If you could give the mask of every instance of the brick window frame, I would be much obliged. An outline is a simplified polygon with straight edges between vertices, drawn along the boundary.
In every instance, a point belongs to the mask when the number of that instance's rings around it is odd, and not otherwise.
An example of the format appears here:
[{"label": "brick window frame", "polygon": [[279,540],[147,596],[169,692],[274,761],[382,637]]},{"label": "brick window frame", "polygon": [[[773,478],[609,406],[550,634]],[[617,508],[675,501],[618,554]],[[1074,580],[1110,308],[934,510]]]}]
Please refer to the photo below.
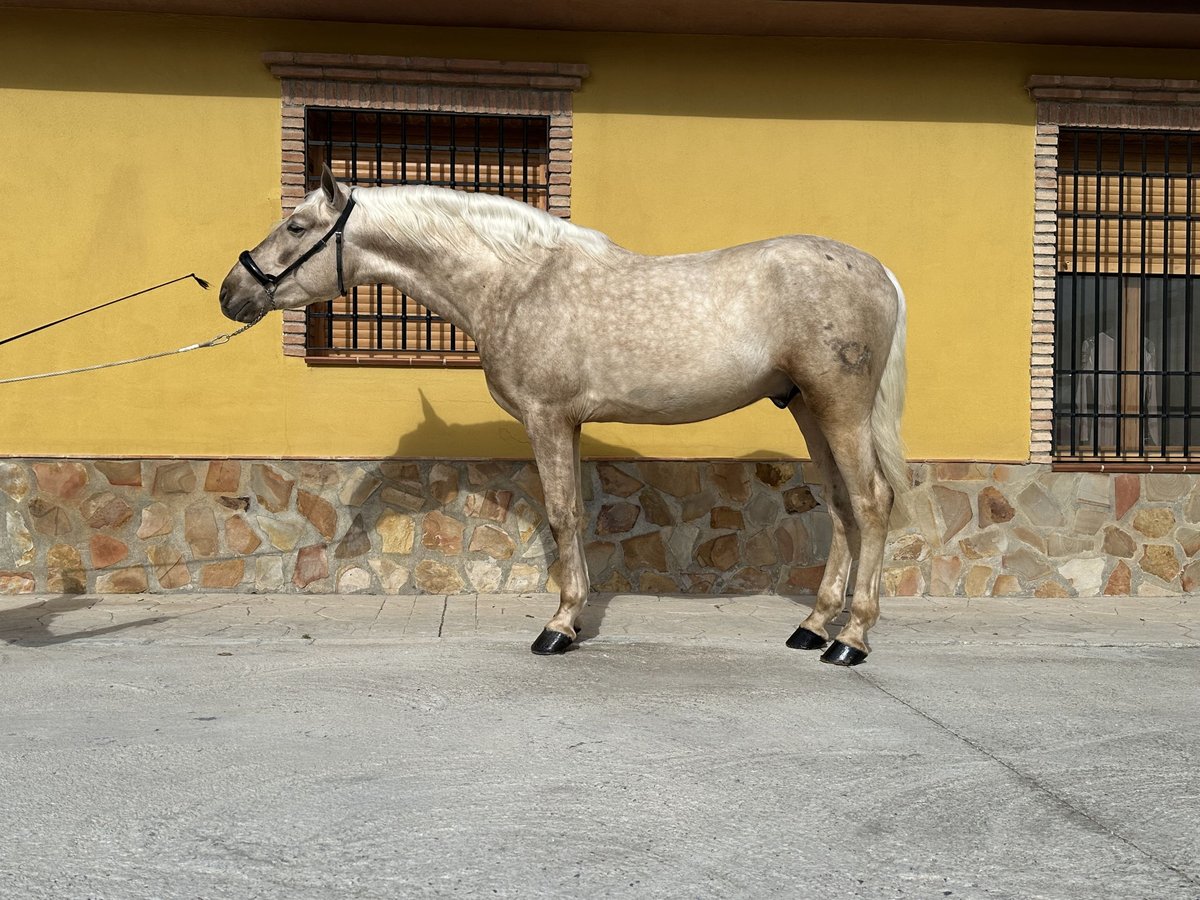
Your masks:
[{"label": "brick window frame", "polygon": [[[570,219],[573,136],[573,97],[590,71],[585,64],[291,52],[266,52],[261,60],[281,83],[281,213],[288,216],[305,197],[305,119],[308,106],[392,111],[535,116],[545,116],[549,119],[548,211],[555,216]],[[304,309],[283,312],[283,354],[306,359],[311,364],[399,365],[424,366],[479,366],[478,358],[432,352],[412,352],[373,359],[329,360],[309,354],[306,347],[307,323]]]},{"label": "brick window frame", "polygon": [[1060,470],[1200,472],[1200,464],[1193,462],[1055,462],[1053,427],[1055,311],[1057,266],[1058,176],[1058,150],[1060,129],[1069,127],[1193,131],[1200,131],[1200,80],[1047,75],[1030,75],[1025,86],[1037,106],[1034,157],[1035,207],[1033,245],[1033,288],[1031,366],[1031,421],[1030,462],[1049,464]]}]

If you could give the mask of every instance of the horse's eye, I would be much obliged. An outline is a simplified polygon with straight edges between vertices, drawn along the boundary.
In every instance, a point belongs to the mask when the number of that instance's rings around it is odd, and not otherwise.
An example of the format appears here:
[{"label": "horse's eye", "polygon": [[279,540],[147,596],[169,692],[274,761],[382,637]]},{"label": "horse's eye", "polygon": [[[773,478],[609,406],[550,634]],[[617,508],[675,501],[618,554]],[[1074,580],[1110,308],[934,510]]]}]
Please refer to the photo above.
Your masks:
[{"label": "horse's eye", "polygon": [[299,225],[291,222],[287,227],[287,231],[291,234],[297,236],[303,234],[305,229]]}]

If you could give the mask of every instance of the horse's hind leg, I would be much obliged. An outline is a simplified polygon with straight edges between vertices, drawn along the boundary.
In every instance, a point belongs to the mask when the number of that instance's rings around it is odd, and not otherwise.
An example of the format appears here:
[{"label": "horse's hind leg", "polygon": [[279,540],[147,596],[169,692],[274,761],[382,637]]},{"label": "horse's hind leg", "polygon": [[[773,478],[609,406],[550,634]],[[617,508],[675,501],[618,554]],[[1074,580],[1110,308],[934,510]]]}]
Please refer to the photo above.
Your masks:
[{"label": "horse's hind leg", "polygon": [[560,607],[530,648],[537,655],[550,655],[564,652],[576,637],[575,623],[587,600],[589,583],[584,546],[584,511],[581,492],[579,452],[580,426],[551,411],[526,414],[525,421],[543,488],[547,517],[557,545],[561,569]]},{"label": "horse's hind leg", "polygon": [[822,649],[828,641],[827,624],[843,610],[847,585],[853,557],[859,550],[859,532],[846,487],[824,435],[815,418],[799,395],[789,402],[789,408],[804,436],[810,455],[821,471],[825,484],[825,501],[832,523],[832,539],[825,570],[813,610],[788,639],[787,646],[794,649]]},{"label": "horse's hind leg", "polygon": [[866,635],[879,616],[879,597],[884,553],[894,495],[877,460],[869,417],[842,428],[824,423],[823,431],[843,480],[860,536],[857,571],[849,621],[822,656],[821,661],[841,665],[855,665],[863,661],[870,651]]}]

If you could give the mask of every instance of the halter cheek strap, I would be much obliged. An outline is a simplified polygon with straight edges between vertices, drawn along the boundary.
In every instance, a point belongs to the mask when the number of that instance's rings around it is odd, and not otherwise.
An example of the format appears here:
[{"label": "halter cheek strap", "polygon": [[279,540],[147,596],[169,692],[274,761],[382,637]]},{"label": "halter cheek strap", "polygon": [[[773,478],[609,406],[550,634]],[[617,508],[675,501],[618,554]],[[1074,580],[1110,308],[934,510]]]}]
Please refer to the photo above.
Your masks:
[{"label": "halter cheek strap", "polygon": [[340,215],[328,232],[303,254],[280,273],[273,275],[263,272],[253,259],[249,250],[243,251],[238,258],[240,263],[248,272],[264,289],[272,303],[278,284],[301,267],[304,263],[323,250],[331,237],[335,238],[336,254],[336,268],[339,294],[345,294],[343,259],[344,229],[347,221],[356,204],[352,191],[350,196]]}]

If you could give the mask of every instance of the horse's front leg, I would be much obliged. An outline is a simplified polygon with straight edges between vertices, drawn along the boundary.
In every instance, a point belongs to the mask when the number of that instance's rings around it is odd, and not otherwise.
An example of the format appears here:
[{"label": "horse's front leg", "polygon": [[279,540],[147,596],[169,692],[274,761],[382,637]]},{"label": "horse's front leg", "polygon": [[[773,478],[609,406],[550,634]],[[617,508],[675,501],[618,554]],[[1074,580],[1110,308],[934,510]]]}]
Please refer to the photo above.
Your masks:
[{"label": "horse's front leg", "polygon": [[579,452],[580,426],[553,412],[541,412],[524,417],[543,488],[547,517],[558,548],[561,587],[559,608],[530,648],[537,655],[550,655],[564,652],[576,638],[575,624],[587,600],[589,583],[584,546],[585,523],[581,489]]}]

